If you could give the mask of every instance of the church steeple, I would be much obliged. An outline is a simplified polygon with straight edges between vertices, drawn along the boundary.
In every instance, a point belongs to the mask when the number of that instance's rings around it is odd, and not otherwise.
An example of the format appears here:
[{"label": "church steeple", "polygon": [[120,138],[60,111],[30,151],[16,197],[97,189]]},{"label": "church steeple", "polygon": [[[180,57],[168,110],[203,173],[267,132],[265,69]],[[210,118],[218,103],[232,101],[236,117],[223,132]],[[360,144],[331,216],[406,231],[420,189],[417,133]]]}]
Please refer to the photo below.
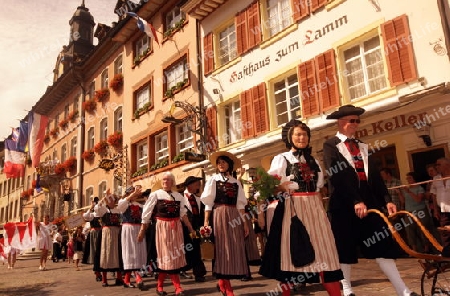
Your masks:
[{"label": "church steeple", "polygon": [[85,1],[83,0],[82,1],[81,5],[77,7],[77,8],[69,22],[70,26],[70,44],[74,43],[74,51],[73,53],[81,57],[86,55],[92,50],[93,46],[93,42],[94,28],[95,24],[93,16],[90,14],[89,9],[85,7]]}]

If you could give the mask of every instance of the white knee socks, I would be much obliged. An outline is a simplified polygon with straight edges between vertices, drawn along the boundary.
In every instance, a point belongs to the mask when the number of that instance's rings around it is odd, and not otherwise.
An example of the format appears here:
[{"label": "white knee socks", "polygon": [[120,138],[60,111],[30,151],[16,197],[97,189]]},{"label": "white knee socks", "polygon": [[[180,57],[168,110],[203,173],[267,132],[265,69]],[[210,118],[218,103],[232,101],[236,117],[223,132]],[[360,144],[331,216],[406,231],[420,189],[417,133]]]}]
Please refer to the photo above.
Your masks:
[{"label": "white knee socks", "polygon": [[351,265],[349,264],[340,263],[340,267],[343,273],[344,279],[342,280],[341,281],[343,288],[343,292],[345,296],[349,295],[349,294],[353,293],[353,291],[351,285]]},{"label": "white knee socks", "polygon": [[402,296],[408,296],[412,293],[411,292],[406,286],[399,273],[396,265],[394,259],[376,258],[376,261],[380,267],[380,268],[387,277],[391,283],[394,287],[397,293],[397,295]]}]

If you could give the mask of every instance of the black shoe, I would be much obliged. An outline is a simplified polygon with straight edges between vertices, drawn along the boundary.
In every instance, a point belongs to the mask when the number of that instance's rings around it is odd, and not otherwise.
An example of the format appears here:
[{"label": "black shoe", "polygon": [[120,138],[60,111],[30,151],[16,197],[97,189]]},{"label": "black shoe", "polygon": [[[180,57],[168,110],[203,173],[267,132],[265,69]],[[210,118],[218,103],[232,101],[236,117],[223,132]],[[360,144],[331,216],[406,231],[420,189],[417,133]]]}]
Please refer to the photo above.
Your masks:
[{"label": "black shoe", "polygon": [[248,281],[252,280],[253,278],[250,276],[246,276],[242,278],[241,277],[241,281],[245,282]]},{"label": "black shoe", "polygon": [[135,286],[134,285],[130,283],[128,284],[124,283],[123,286],[125,288],[135,288]]},{"label": "black shoe", "polygon": [[217,290],[222,294],[220,295],[226,296],[226,292],[222,291],[220,288],[219,284],[216,285]]},{"label": "black shoe", "polygon": [[205,282],[206,278],[205,280],[205,277],[195,277],[195,282]]},{"label": "black shoe", "polygon": [[162,291],[156,290],[156,294],[159,296],[165,296],[168,294],[164,291]]},{"label": "black shoe", "polygon": [[109,286],[108,283],[102,283],[102,287],[108,287]]},{"label": "black shoe", "polygon": [[96,277],[96,281],[98,282],[102,281],[102,277],[101,276],[97,276],[99,277]]},{"label": "black shoe", "polygon": [[140,291],[144,290],[144,284],[142,280],[141,282],[137,283],[137,288],[138,286],[139,290],[142,290]]},{"label": "black shoe", "polygon": [[115,286],[119,286],[124,285],[124,284],[123,280],[117,279],[116,278],[115,285]]},{"label": "black shoe", "polygon": [[180,276],[185,278],[186,279],[192,279],[193,277],[192,276],[187,274],[186,272],[182,271],[180,272]]}]

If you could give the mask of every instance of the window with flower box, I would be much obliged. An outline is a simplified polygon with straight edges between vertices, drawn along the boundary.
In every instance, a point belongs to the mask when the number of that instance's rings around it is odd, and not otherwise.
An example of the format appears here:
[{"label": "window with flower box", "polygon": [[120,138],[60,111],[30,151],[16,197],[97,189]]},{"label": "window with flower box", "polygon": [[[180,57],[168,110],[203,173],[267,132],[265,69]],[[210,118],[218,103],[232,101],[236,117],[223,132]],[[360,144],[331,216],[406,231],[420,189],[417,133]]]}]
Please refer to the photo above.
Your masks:
[{"label": "window with flower box", "polygon": [[168,132],[166,131],[155,136],[155,163],[158,163],[165,160],[169,156],[168,141]]},{"label": "window with flower box", "polygon": [[90,127],[88,130],[87,135],[87,150],[93,149],[95,145],[95,134],[94,127]]},{"label": "window with flower box", "polygon": [[292,119],[298,118],[301,110],[300,104],[299,91],[298,83],[297,74],[293,74],[288,76],[274,82],[273,86],[275,106],[277,117],[277,125],[279,126],[287,122]]},{"label": "window with flower box", "polygon": [[123,119],[122,114],[122,108],[120,105],[114,112],[114,131],[117,132],[122,132]]},{"label": "window with flower box", "polygon": [[67,119],[68,115],[70,111],[70,107],[69,104],[66,104],[64,108],[64,119]]},{"label": "window with flower box", "polygon": [[71,145],[70,156],[77,157],[77,138],[76,136],[71,139]]},{"label": "window with flower box", "polygon": [[59,120],[59,115],[58,113],[55,117],[54,122],[54,129],[57,129],[58,128]]},{"label": "window with flower box", "polygon": [[109,87],[109,81],[108,68],[104,69],[101,75],[101,89],[105,89]]},{"label": "window with flower box", "polygon": [[176,29],[178,25],[179,26],[181,25],[180,22],[186,20],[186,16],[184,12],[182,11],[181,10],[179,6],[175,6],[173,9],[166,13],[165,18],[164,31],[166,31],[170,29]]},{"label": "window with flower box", "polygon": [[144,86],[135,92],[135,112],[147,111],[149,107],[153,105],[153,103],[151,95],[151,84],[149,83]]},{"label": "window with flower box", "polygon": [[52,154],[52,159],[54,160],[58,160],[58,154],[57,150],[54,150]]},{"label": "window with flower box", "polygon": [[174,93],[178,90],[184,87],[184,85],[188,82],[189,76],[189,68],[187,62],[187,57],[186,55],[164,70],[165,84],[165,92],[164,97],[169,98],[173,97]]},{"label": "window with flower box", "polygon": [[115,59],[114,64],[114,75],[121,74],[122,74],[122,55],[120,55]]},{"label": "window with flower box", "polygon": [[[93,186],[88,186],[90,187],[86,188],[83,205],[85,206],[87,205],[91,205],[91,203],[94,197],[94,191]],[[100,199],[103,197],[99,197]]]},{"label": "window with flower box", "polygon": [[107,187],[107,183],[106,181],[102,181],[99,185],[98,188],[98,192],[99,198],[104,198],[102,197],[106,196]]},{"label": "window with flower box", "polygon": [[242,129],[241,110],[240,101],[238,100],[228,104],[224,106],[224,122],[226,137],[224,140],[226,145],[233,143],[242,139]]},{"label": "window with flower box", "polygon": [[74,99],[73,104],[73,112],[78,112],[79,110],[79,103],[81,94],[77,94]]},{"label": "window with flower box", "polygon": [[237,56],[236,30],[234,22],[218,32],[217,37],[218,35],[219,53],[219,67],[223,65],[236,58]]},{"label": "window with flower box", "polygon": [[141,59],[148,54],[151,50],[151,46],[149,37],[145,34],[135,42],[135,46],[134,59],[135,64],[138,63],[139,63],[140,59]]},{"label": "window with flower box", "polygon": [[142,140],[136,144],[136,166],[137,170],[144,169],[146,169],[148,166],[148,145],[147,140]]},{"label": "window with flower box", "polygon": [[108,120],[109,119],[105,118],[101,120],[100,125],[100,140],[102,141],[107,140],[108,134]]},{"label": "window with flower box", "polygon": [[87,94],[88,94],[90,100],[94,99],[95,95],[95,81],[92,81],[89,86]]},{"label": "window with flower box", "polygon": [[64,143],[61,147],[61,162],[62,164],[65,160],[66,162],[67,156],[67,145],[65,144]]},{"label": "window with flower box", "polygon": [[177,154],[179,154],[183,152],[188,151],[194,148],[193,139],[193,135],[191,131],[189,130],[188,126],[193,123],[186,122],[180,124],[175,127],[177,146],[176,144]]}]

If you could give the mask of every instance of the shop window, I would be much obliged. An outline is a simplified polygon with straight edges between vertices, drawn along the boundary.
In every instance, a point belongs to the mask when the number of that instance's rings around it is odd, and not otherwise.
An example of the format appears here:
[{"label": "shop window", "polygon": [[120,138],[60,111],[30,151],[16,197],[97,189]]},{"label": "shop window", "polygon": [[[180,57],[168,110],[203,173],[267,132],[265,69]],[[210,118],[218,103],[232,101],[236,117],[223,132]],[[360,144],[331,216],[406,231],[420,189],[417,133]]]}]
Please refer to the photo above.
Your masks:
[{"label": "shop window", "polygon": [[298,83],[297,74],[294,74],[283,78],[277,81],[273,84],[276,114],[277,114],[277,125],[279,126],[287,122],[292,119],[298,118],[301,110],[300,103]]},{"label": "shop window", "polygon": [[383,54],[382,56],[379,36],[374,36],[348,49],[343,52],[344,55],[345,69],[347,73],[346,77],[347,87],[349,94],[350,100],[352,100],[367,96],[376,92],[384,89],[387,87],[386,78],[384,71],[384,67]]},{"label": "shop window", "polygon": [[242,133],[243,123],[241,119],[241,110],[240,101],[238,100],[224,106],[224,124],[226,137],[223,139],[227,145],[232,143],[236,143],[238,141],[242,139]]}]

